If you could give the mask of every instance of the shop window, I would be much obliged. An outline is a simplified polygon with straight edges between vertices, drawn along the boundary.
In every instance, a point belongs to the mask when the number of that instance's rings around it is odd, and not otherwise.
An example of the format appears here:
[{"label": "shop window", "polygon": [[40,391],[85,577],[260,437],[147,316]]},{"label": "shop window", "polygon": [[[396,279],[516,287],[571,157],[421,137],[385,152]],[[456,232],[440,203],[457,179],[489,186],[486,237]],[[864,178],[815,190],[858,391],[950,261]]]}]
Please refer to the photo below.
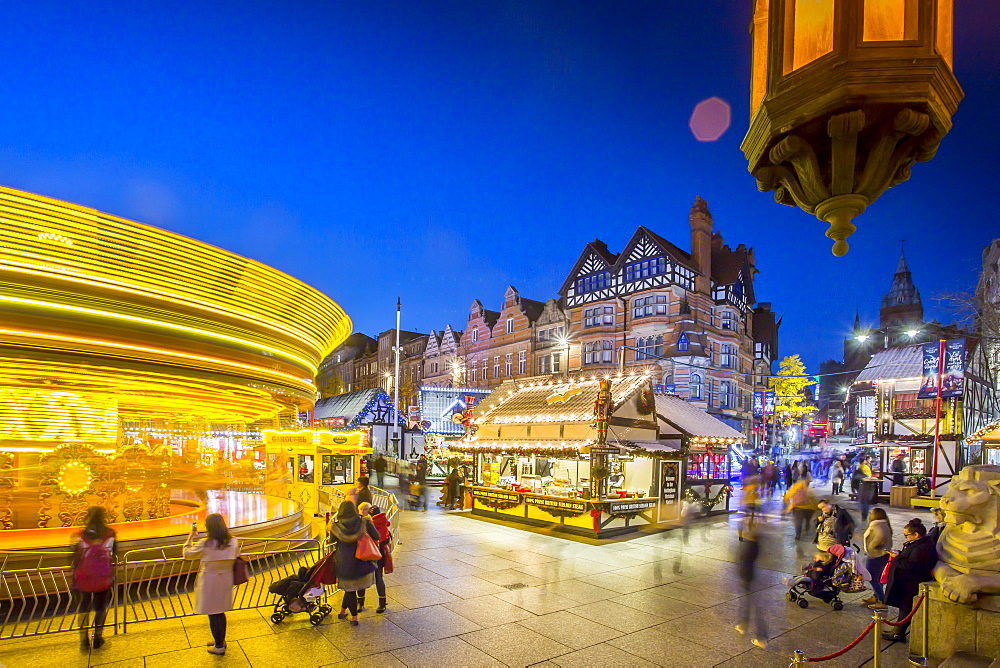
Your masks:
[{"label": "shop window", "polygon": [[308,454],[301,454],[298,458],[298,481],[304,483],[314,483],[314,455]]},{"label": "shop window", "polygon": [[353,467],[354,459],[353,455],[322,455],[322,485],[328,485],[351,484],[355,483]]}]

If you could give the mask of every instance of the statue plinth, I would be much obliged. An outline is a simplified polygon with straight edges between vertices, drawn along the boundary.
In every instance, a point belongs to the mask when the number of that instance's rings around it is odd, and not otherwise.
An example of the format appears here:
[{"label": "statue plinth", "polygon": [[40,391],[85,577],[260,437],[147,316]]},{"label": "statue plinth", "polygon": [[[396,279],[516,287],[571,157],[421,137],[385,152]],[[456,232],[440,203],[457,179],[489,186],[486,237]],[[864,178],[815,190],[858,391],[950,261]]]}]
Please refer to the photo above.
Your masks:
[{"label": "statue plinth", "polygon": [[[968,604],[956,603],[947,598],[937,583],[929,583],[921,589],[928,594],[921,607],[914,616],[910,629],[910,652],[939,662],[961,651],[987,660],[1000,657],[1000,595],[980,595],[974,603]],[[923,632],[926,621],[928,625],[927,633]]]}]

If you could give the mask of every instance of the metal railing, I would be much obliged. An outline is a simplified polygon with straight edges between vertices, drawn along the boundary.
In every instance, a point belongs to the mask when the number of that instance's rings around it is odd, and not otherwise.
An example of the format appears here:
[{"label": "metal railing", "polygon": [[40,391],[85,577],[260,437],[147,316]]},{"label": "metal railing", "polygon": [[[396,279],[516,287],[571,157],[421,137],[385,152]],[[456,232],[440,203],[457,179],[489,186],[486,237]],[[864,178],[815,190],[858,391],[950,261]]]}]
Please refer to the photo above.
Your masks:
[{"label": "metal railing", "polygon": [[[0,551],[0,640],[80,630],[82,621],[80,596],[73,589],[72,551],[41,552],[23,551]],[[129,550],[115,560],[115,583],[110,592],[107,623],[116,632],[126,632],[129,624],[194,615],[194,588],[201,562],[182,558],[182,544],[165,547]],[[240,543],[241,555],[248,563],[250,581],[235,588],[233,609],[248,609],[274,605],[279,599],[269,593],[270,585],[288,576],[297,575],[300,567],[311,568],[325,553],[324,542],[312,539],[237,539]],[[386,512],[392,528],[392,550],[400,543],[399,507],[394,493],[372,487],[373,502]],[[331,588],[325,596],[331,596],[337,589]]]},{"label": "metal railing", "polygon": [[[41,552],[21,551],[0,551],[0,640],[19,637],[43,635],[80,629],[84,618],[81,614],[81,597],[72,590],[73,572],[71,564],[74,551]],[[113,626],[117,629],[118,619],[117,589],[113,587],[108,605]]]},{"label": "metal railing", "polygon": [[[128,551],[121,560],[118,571],[118,582],[123,591],[120,597],[123,609],[122,622],[123,631],[127,631],[128,624],[133,623],[181,617],[195,614],[193,594],[200,564],[198,560],[189,560],[178,554],[177,545],[167,548],[154,548]],[[297,575],[301,567],[310,568],[323,556],[322,546],[319,540],[255,539],[240,539],[240,555],[248,564],[249,582],[234,588],[233,610],[256,608],[275,604],[275,598],[267,591],[271,584],[287,577]]]}]

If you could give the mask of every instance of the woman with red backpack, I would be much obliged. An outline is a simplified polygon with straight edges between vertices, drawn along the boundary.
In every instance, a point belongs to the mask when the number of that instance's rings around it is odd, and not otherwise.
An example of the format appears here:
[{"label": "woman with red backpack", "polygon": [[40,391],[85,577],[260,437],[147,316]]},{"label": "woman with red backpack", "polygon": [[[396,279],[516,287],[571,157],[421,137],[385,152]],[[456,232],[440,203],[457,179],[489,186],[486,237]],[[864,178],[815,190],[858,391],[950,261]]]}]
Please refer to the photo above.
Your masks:
[{"label": "woman with red backpack", "polygon": [[[77,540],[73,557],[74,588],[79,600],[78,610],[80,617],[81,644],[84,649],[98,649],[104,645],[103,628],[107,614],[108,599],[113,583],[113,563],[116,546],[116,533],[106,522],[105,510],[97,505],[88,509],[82,530],[74,536]],[[94,611],[93,640],[89,636],[89,614],[92,607]]]},{"label": "woman with red backpack", "polygon": [[226,653],[226,632],[227,622],[225,613],[233,608],[234,566],[239,553],[239,544],[230,534],[224,518],[218,514],[211,514],[206,518],[205,525],[208,536],[196,543],[196,527],[193,522],[191,531],[183,548],[183,558],[188,559],[201,559],[200,568],[196,581],[194,613],[208,615],[213,642],[209,644],[208,653],[222,655]]}]

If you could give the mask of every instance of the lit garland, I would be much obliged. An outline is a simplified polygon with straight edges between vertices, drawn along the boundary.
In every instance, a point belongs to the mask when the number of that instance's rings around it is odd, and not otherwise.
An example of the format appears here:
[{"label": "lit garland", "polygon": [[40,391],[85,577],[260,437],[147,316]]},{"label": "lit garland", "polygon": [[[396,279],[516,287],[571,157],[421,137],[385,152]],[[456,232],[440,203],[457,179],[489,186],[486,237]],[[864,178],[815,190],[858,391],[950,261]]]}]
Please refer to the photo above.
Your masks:
[{"label": "lit garland", "polygon": [[989,439],[994,440],[1000,439],[1000,420],[996,420],[980,429],[971,435],[966,440],[966,444],[977,444],[987,439],[985,436],[991,432],[998,432]]},{"label": "lit garland", "polygon": [[696,492],[690,487],[685,490],[685,496],[690,502],[699,503],[706,508],[711,508],[718,504],[734,490],[730,485],[725,485],[713,498],[703,497]]}]

